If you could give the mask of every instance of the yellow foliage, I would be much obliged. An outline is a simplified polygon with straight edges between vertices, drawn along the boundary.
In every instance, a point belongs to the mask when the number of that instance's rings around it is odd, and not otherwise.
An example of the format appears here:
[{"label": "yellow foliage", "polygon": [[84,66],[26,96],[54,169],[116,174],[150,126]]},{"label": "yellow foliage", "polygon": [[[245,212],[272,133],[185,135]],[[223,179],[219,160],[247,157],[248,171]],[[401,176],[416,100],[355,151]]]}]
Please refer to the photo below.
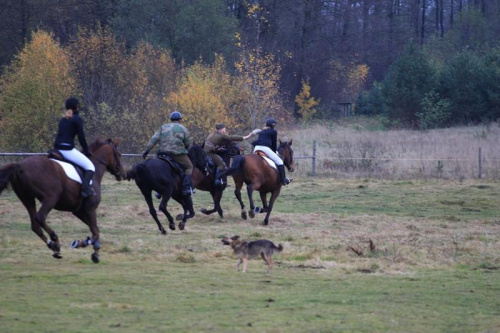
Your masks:
[{"label": "yellow foliage", "polygon": [[299,108],[298,112],[301,116],[303,120],[307,120],[311,119],[316,112],[315,106],[319,105],[320,100],[317,100],[313,97],[311,97],[310,90],[310,86],[307,82],[303,81],[302,86],[301,92],[295,97],[295,101]]},{"label": "yellow foliage", "polygon": [[64,100],[75,92],[75,81],[70,74],[70,63],[68,53],[56,42],[51,34],[41,30],[34,33],[31,40],[24,48],[8,68],[0,79],[0,138],[4,149],[10,149],[36,151],[44,151],[52,146],[59,119],[63,113]]}]

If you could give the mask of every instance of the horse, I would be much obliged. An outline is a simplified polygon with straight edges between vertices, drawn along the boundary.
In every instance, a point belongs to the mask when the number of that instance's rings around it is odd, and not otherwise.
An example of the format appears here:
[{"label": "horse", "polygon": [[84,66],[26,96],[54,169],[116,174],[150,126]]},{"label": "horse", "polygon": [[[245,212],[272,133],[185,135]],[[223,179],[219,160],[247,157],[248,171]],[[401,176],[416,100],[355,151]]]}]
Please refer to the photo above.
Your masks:
[{"label": "horse", "polygon": [[[205,160],[205,168],[195,168],[192,175],[193,185],[195,188],[203,191],[208,191],[212,197],[214,205],[213,209],[202,208],[201,212],[206,215],[209,215],[215,212],[219,214],[220,218],[223,218],[223,211],[220,205],[220,202],[224,191],[227,185],[225,181],[223,186],[214,186],[215,173],[208,170],[208,158],[201,145],[192,144],[188,150],[188,154],[192,160],[199,158]],[[229,165],[231,157],[240,154],[240,147],[232,141],[227,141],[227,143],[221,146],[217,151],[217,152],[222,158],[225,164]]]},{"label": "horse", "polygon": [[[184,196],[182,193],[182,176],[179,165],[174,164],[161,158],[151,158],[137,164],[127,172],[126,179],[129,180],[133,179],[143,195],[149,208],[149,212],[155,221],[161,233],[166,236],[167,232],[159,220],[153,203],[152,194],[153,190],[161,195],[161,200],[159,208],[167,218],[169,222],[169,229],[175,230],[175,225],[174,220],[167,209],[167,204],[171,197],[183,206],[182,220],[179,224],[179,229],[184,230],[187,220],[195,215],[191,196]],[[194,167],[205,168],[205,161],[199,158],[192,160]]]},{"label": "horse", "polygon": [[[116,180],[120,181],[125,174],[121,163],[121,154],[117,149],[121,141],[109,139],[105,141],[98,139],[88,146],[92,155],[90,159],[96,167],[92,185],[95,191],[95,195],[82,200],[80,194],[81,187],[80,183],[67,177],[63,167],[57,162],[46,156],[31,156],[18,163],[6,164],[0,168],[0,194],[10,182],[12,188],[27,210],[31,221],[31,228],[53,252],[53,258],[61,259],[59,238],[54,230],[48,226],[46,220],[49,213],[52,209],[71,212],[88,226],[93,235],[85,240],[76,240],[71,243],[71,248],[78,248],[93,245],[94,251],[90,257],[95,264],[100,261],[98,252],[100,248],[99,231],[97,223],[96,210],[101,200],[101,181],[106,170],[115,176]],[[41,204],[40,208],[37,212],[35,199],[39,200]],[[49,235],[50,239],[45,236],[43,230]]]},{"label": "horse", "polygon": [[[244,183],[247,185],[247,189],[250,205],[250,209],[247,214],[253,219],[256,213],[267,212],[262,225],[268,225],[269,221],[269,217],[276,199],[279,196],[282,186],[278,172],[267,163],[264,158],[256,154],[246,154],[234,157],[231,167],[223,174],[232,176],[236,187],[234,193],[241,206],[241,216],[245,221],[247,217],[245,206],[241,198],[241,189]],[[293,172],[295,167],[293,159],[292,140],[283,142],[279,139],[279,146],[277,151],[283,160],[284,164],[289,171]],[[263,206],[262,209],[255,207],[253,200],[253,190],[259,191]],[[267,193],[271,193],[268,205],[267,201]]]}]

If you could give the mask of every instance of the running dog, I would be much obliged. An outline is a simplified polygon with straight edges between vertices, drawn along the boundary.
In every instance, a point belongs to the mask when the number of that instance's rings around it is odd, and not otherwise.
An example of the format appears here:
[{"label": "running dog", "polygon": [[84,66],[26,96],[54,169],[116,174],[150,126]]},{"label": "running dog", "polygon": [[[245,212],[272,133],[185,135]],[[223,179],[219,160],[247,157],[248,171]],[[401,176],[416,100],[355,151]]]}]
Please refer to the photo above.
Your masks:
[{"label": "running dog", "polygon": [[234,252],[239,259],[236,265],[236,269],[239,271],[240,264],[243,264],[243,272],[246,272],[249,259],[253,259],[260,255],[268,266],[267,271],[269,273],[273,266],[272,255],[273,257],[274,252],[280,252],[284,249],[282,243],[277,246],[272,242],[268,240],[244,241],[239,239],[238,235],[230,237],[226,237],[221,240],[224,245],[230,245]]}]

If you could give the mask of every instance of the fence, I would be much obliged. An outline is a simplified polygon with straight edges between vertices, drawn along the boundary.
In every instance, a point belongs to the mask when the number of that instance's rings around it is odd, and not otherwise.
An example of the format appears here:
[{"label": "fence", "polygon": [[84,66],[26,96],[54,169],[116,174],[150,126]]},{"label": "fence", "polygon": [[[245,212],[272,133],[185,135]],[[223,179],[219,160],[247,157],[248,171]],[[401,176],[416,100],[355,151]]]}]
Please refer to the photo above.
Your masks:
[{"label": "fence", "polygon": [[[315,177],[318,173],[319,168],[323,175],[330,175],[344,177],[351,175],[367,177],[381,178],[411,178],[417,175],[424,176],[421,178],[476,178],[481,179],[485,174],[485,167],[487,171],[488,178],[496,179],[500,178],[500,159],[487,159],[482,154],[481,147],[478,148],[478,154],[477,159],[423,158],[416,159],[372,157],[325,157],[319,158],[317,152],[317,141],[313,140],[312,155],[295,156],[294,160],[311,160],[311,167],[300,165],[300,169],[308,175]],[[47,155],[44,153],[0,153],[1,164],[9,162],[10,158],[16,159],[22,157],[41,155]],[[122,157],[129,159],[127,164],[131,165],[142,160],[142,155],[133,153],[123,153]],[[446,166],[450,166],[455,169],[455,175],[451,175],[446,176]],[[402,172],[398,173],[390,172],[395,170],[394,164],[399,162]],[[412,163],[417,165],[417,172],[410,172],[416,166],[405,166],[404,164]],[[434,163],[434,166],[425,166],[425,162],[429,164]],[[383,172],[382,164],[387,164]],[[409,172],[403,177],[406,169]],[[322,162],[318,168],[318,161]]]}]

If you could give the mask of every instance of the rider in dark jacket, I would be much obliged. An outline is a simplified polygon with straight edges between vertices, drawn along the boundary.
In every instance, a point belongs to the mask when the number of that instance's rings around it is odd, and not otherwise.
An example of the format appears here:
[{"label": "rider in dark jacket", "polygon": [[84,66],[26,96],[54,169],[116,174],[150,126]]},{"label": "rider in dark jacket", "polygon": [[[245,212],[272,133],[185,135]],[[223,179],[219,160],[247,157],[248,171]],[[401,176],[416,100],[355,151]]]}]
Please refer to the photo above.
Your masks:
[{"label": "rider in dark jacket", "polygon": [[254,147],[254,153],[257,151],[261,151],[265,153],[270,159],[274,161],[278,169],[280,177],[281,183],[285,185],[289,184],[291,180],[289,180],[286,176],[284,167],[283,162],[277,154],[277,131],[274,129],[277,123],[273,118],[269,118],[266,122],[266,126],[263,130],[257,131],[259,136],[257,140],[252,143]]},{"label": "rider in dark jacket", "polygon": [[[58,150],[65,159],[80,166],[84,169],[81,192],[82,199],[96,194],[90,183],[95,172],[95,167],[88,157],[92,155],[89,151],[84,132],[83,121],[79,114],[79,101],[75,98],[68,98],[65,102],[66,113],[59,123],[54,145],[54,148]],[[75,148],[74,138],[78,135],[78,139],[83,151],[83,154]]]}]

